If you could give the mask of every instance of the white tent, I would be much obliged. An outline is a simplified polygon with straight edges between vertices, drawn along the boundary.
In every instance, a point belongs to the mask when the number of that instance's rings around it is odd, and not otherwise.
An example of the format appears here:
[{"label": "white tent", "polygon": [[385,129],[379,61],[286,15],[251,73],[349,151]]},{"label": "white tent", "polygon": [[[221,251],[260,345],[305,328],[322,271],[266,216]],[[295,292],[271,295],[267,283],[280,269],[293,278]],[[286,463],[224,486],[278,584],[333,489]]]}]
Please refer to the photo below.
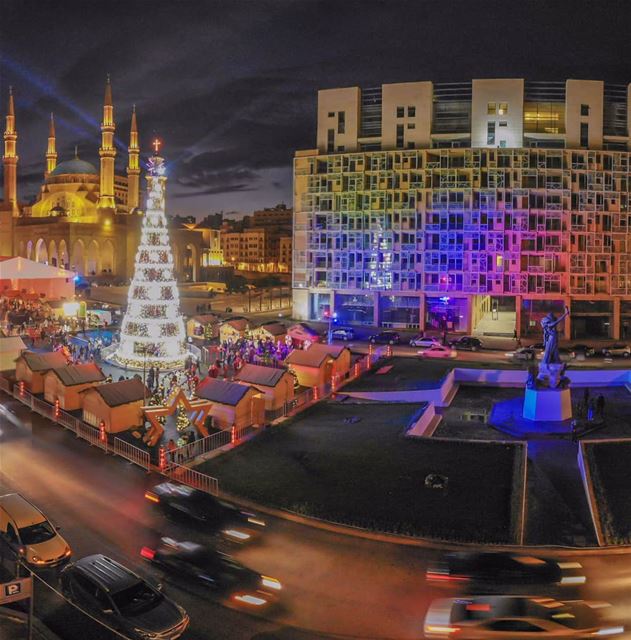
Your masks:
[{"label": "white tent", "polygon": [[74,297],[74,272],[40,263],[21,257],[14,257],[0,262],[0,293],[9,290],[25,291],[29,293],[43,294],[47,299],[52,300],[64,298],[70,300]]}]

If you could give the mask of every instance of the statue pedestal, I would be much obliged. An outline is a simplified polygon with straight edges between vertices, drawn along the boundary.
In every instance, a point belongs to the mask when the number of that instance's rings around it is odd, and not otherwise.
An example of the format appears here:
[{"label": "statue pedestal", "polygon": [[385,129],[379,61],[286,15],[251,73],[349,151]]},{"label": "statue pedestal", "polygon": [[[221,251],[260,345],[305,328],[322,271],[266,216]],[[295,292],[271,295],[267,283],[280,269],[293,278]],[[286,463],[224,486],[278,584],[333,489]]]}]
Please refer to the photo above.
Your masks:
[{"label": "statue pedestal", "polygon": [[569,388],[561,389],[542,389],[526,388],[523,407],[523,417],[528,420],[549,422],[554,421],[564,421],[572,418],[572,410],[571,393]]}]

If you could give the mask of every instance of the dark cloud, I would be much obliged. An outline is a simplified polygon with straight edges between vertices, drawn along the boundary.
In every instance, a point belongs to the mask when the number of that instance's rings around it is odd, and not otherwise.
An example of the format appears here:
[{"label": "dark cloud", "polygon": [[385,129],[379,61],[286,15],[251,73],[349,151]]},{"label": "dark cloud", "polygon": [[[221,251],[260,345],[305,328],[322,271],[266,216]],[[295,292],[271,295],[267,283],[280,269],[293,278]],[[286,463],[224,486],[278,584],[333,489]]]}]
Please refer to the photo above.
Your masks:
[{"label": "dark cloud", "polygon": [[503,0],[74,0],[2,0],[0,19],[0,98],[4,105],[8,83],[17,89],[21,188],[34,195],[38,186],[37,167],[43,168],[48,113],[53,109],[57,115],[60,158],[67,157],[78,142],[82,158],[97,163],[104,76],[112,74],[117,126],[118,170],[123,172],[132,102],[137,104],[142,148],[147,151],[152,137],[162,136],[170,173],[169,194],[177,198],[185,213],[202,213],[216,209],[252,209],[273,204],[280,198],[291,202],[291,163],[294,150],[314,147],[317,90],[321,88],[431,79],[437,82],[467,80],[473,77],[525,77],[543,80],[590,77],[619,82],[631,81],[630,3],[626,0],[591,1]]}]

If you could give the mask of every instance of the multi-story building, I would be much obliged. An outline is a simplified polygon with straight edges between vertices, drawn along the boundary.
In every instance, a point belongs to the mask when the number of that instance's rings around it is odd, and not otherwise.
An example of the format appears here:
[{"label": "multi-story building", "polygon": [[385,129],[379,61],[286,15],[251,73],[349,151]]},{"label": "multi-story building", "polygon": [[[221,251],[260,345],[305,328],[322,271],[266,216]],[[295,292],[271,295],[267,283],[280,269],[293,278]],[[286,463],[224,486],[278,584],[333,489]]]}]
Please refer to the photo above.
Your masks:
[{"label": "multi-story building", "polygon": [[291,235],[279,236],[279,249],[278,268],[279,272],[290,272],[292,264],[292,251],[293,239]]},{"label": "multi-story building", "polygon": [[287,208],[285,204],[279,204],[272,208],[265,208],[261,210],[254,211],[250,219],[250,223],[252,227],[266,227],[271,226],[287,228],[291,229],[293,212],[291,208]]},{"label": "multi-story building", "polygon": [[376,89],[343,88],[318,92],[317,149],[296,152],[294,163],[293,301],[296,318],[319,319],[334,309],[341,321],[394,327],[437,328],[468,332],[536,334],[543,314],[570,306],[571,318],[565,322],[565,337],[627,337],[631,322],[631,264],[630,157],[631,85],[614,85],[598,81],[532,82],[519,79],[497,79],[454,84],[423,82],[386,85]]}]

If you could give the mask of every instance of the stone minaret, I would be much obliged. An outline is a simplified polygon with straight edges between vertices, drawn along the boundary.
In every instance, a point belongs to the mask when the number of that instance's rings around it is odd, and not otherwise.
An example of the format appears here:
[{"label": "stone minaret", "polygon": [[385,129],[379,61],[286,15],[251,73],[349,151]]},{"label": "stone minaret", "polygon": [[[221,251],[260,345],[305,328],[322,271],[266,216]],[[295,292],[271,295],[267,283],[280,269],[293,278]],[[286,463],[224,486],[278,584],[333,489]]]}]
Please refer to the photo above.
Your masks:
[{"label": "stone minaret", "polygon": [[54,118],[51,112],[50,119],[48,143],[46,154],[46,164],[45,179],[54,170],[57,164],[56,140]]},{"label": "stone minaret", "polygon": [[130,135],[130,141],[128,149],[128,165],[127,169],[128,181],[128,192],[127,203],[130,212],[139,206],[139,180],[140,176],[139,157],[138,135],[135,104],[132,113]]},{"label": "stone minaret", "polygon": [[14,215],[18,215],[17,198],[17,171],[18,157],[16,152],[17,140],[17,132],[15,126],[15,112],[12,88],[9,88],[9,94],[8,111],[6,117],[6,125],[4,135],[4,153],[3,158],[4,180],[4,190],[3,209],[12,211]]},{"label": "stone minaret", "polygon": [[100,194],[98,204],[98,208],[102,209],[106,208],[115,209],[114,188],[114,172],[116,152],[114,142],[115,127],[113,113],[112,93],[110,79],[108,75],[106,84],[103,111],[103,120],[101,124],[102,138],[101,146],[99,150],[100,162]]}]

